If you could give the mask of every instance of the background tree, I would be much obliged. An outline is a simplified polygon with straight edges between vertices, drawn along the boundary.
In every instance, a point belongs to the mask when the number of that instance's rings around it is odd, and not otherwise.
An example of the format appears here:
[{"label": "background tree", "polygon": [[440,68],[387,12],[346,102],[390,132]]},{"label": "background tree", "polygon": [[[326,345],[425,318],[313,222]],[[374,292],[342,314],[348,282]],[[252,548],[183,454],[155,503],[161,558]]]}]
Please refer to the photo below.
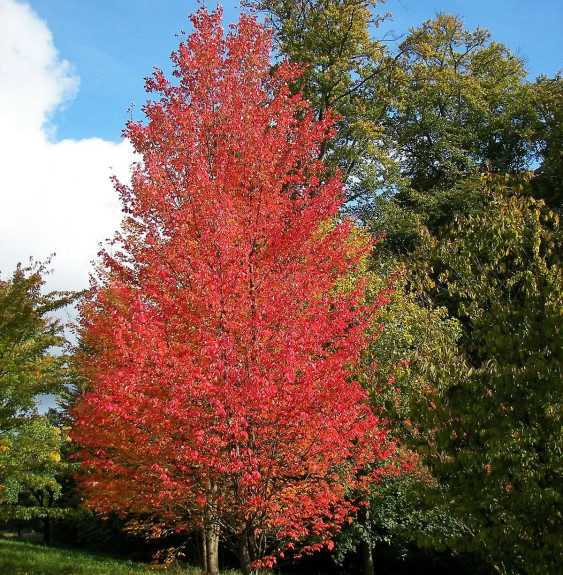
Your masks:
[{"label": "background tree", "polygon": [[462,177],[470,176],[475,170],[499,173],[517,173],[527,168],[532,158],[531,133],[534,127],[526,113],[531,99],[526,93],[524,64],[503,45],[492,41],[490,32],[479,28],[474,31],[465,30],[463,20],[448,14],[437,14],[435,18],[412,30],[400,46],[394,78],[395,108],[390,118],[390,127],[399,153],[404,154],[401,163],[413,189],[419,192],[438,187],[451,187]]},{"label": "background tree", "polygon": [[46,544],[50,543],[52,519],[64,519],[75,511],[71,508],[66,506],[63,500],[63,483],[73,467],[68,461],[66,445],[68,440],[67,429],[53,425],[47,416],[36,416],[26,420],[14,431],[3,434],[0,447],[0,469],[3,486],[0,502],[0,517],[4,520],[28,521],[40,519],[43,525],[43,539]]},{"label": "background tree", "polygon": [[561,231],[558,218],[539,201],[523,196],[520,190],[492,179],[482,183],[489,198],[489,209],[480,216],[460,218],[437,239],[429,239],[429,247],[420,258],[431,269],[430,292],[433,299],[447,305],[461,322],[460,350],[464,352],[466,367],[456,373],[439,371],[432,393],[410,411],[423,433],[430,433],[432,438],[420,449],[443,490],[438,499],[463,523],[465,534],[449,541],[454,548],[478,551],[502,573],[541,573],[556,570],[561,560],[561,518],[557,503],[561,498],[561,474],[562,321]]},{"label": "background tree", "polygon": [[[81,357],[91,387],[75,410],[75,439],[84,446],[83,458],[89,471],[82,481],[91,506],[103,512],[127,510],[160,530],[203,531],[207,573],[216,572],[216,546],[219,535],[235,551],[245,574],[274,563],[276,556],[299,545],[305,536],[313,537],[309,550],[328,544],[354,503],[345,498],[345,487],[358,484],[356,471],[368,462],[384,461],[389,452],[380,423],[367,406],[365,393],[350,373],[365,343],[365,329],[378,302],[363,304],[363,281],[349,281],[369,253],[370,242],[353,242],[353,223],[337,217],[344,191],[339,179],[329,178],[318,157],[333,125],[329,114],[317,122],[308,103],[288,87],[297,80],[296,68],[284,62],[271,74],[269,36],[252,17],[243,15],[237,27],[224,38],[220,25],[221,13],[198,12],[192,19],[196,30],[173,56],[178,85],[171,85],[158,70],[146,85],[161,98],[146,105],[147,125],[129,124],[127,132],[144,161],[134,170],[131,188],[118,185],[127,215],[112,254],[104,251],[99,280],[82,309],[82,338],[91,353]],[[362,479],[371,482],[381,470]]]},{"label": "background tree", "polygon": [[[60,462],[61,431],[44,417],[38,415],[37,406],[42,394],[62,392],[68,381],[67,357],[60,348],[65,342],[62,323],[51,314],[73,302],[77,296],[68,292],[54,292],[42,294],[47,264],[31,264],[27,267],[18,266],[9,280],[0,280],[0,503],[0,519],[20,519],[43,518],[45,527],[44,534],[47,543],[49,539],[49,518],[60,513],[52,509],[61,491],[55,475],[64,473],[64,467]],[[32,505],[26,494],[33,499]]]},{"label": "background tree", "polygon": [[51,314],[75,300],[76,295],[66,292],[52,292],[45,295],[40,292],[45,282],[43,277],[47,271],[46,264],[31,264],[27,267],[18,266],[9,280],[0,280],[0,432],[9,430],[17,426],[28,414],[33,414],[40,395],[58,392],[65,382],[67,357],[63,354],[52,353],[65,342],[62,323]]},{"label": "background tree", "polygon": [[[359,370],[359,380],[370,395],[370,401],[375,410],[383,417],[399,448],[396,464],[401,473],[390,474],[366,496],[370,508],[358,511],[356,519],[338,540],[335,557],[342,562],[345,553],[361,549],[366,575],[377,570],[369,566],[369,558],[377,566],[387,562],[391,571],[402,568],[411,560],[418,565],[423,558],[423,551],[417,549],[418,544],[440,541],[447,535],[463,531],[457,520],[446,509],[426,506],[424,500],[429,487],[435,488],[435,480],[418,450],[433,438],[432,429],[423,429],[417,422],[414,408],[422,402],[426,405],[435,392],[439,373],[455,373],[466,367],[457,344],[461,333],[459,322],[448,315],[447,308],[434,306],[429,298],[422,297],[407,287],[407,273],[385,243],[386,238],[380,238],[369,261],[368,292],[374,295],[382,289],[387,289],[388,297],[385,303],[377,309],[373,317],[373,327],[378,333],[365,351]],[[436,564],[443,559],[435,557]]]},{"label": "background tree", "polygon": [[399,47],[392,75],[392,105],[384,120],[386,144],[399,161],[401,177],[384,183],[381,187],[387,194],[369,198],[359,209],[366,219],[377,223],[376,232],[386,231],[388,246],[404,256],[413,250],[417,240],[418,229],[423,226],[434,235],[440,227],[452,222],[456,215],[476,214],[486,206],[486,199],[477,184],[480,173],[517,174],[531,168],[534,162],[538,126],[532,85],[526,83],[523,61],[514,56],[505,46],[493,41],[488,30],[467,31],[461,19],[451,15],[440,14],[412,31]]},{"label": "background tree", "polygon": [[337,116],[335,137],[323,144],[321,155],[328,166],[339,168],[346,183],[347,201],[355,201],[381,181],[383,172],[389,178],[394,166],[381,144],[383,119],[389,107],[388,78],[391,68],[391,60],[384,43],[376,39],[376,30],[386,15],[380,15],[375,12],[378,3],[373,0],[264,0],[246,2],[265,14],[268,23],[274,32],[274,43],[280,55],[306,67],[296,86],[311,103],[318,119],[323,119],[329,111]]},{"label": "background tree", "polygon": [[[473,363],[479,358],[512,365],[513,375],[519,371],[514,353],[529,356],[530,366],[539,360],[532,341],[521,332],[532,321],[524,318],[560,296],[556,283],[558,264],[550,260],[552,280],[545,282],[532,239],[541,237],[532,215],[539,204],[528,204],[508,190],[494,192],[481,182],[481,173],[519,175],[541,162],[530,182],[521,181],[524,194],[544,199],[549,206],[560,211],[560,77],[526,83],[524,64],[485,30],[467,31],[459,18],[441,13],[409,34],[391,57],[382,49],[370,64],[377,73],[370,81],[372,108],[363,116],[374,122],[371,141],[347,184],[358,204],[354,207],[375,234],[387,234],[374,251],[373,267],[395,278],[395,293],[373,320],[385,328],[366,356],[363,385],[377,390],[373,400],[395,423],[394,434],[431,464],[436,501],[453,497],[448,483],[461,468],[458,495],[471,502],[461,511],[436,507],[454,528],[448,543],[456,549],[478,549],[485,537],[484,520],[475,509],[490,505],[487,483],[501,476],[483,477],[474,471],[474,461],[463,462],[467,450],[461,449],[452,473],[437,469],[445,451],[452,418],[483,404],[481,390],[490,389],[496,402],[501,394],[493,375]],[[313,78],[330,59],[331,50],[337,43],[338,25],[321,26],[324,3],[266,2],[282,52],[299,61],[298,46],[307,46],[310,75],[305,77],[314,102],[322,101],[322,84]],[[529,553],[530,558],[544,552],[553,559],[550,529],[559,522],[539,506],[541,528],[522,527],[520,535],[511,534],[499,555],[481,550],[487,561],[497,561],[499,569],[527,569],[507,547],[520,537],[545,551]],[[496,239],[487,238],[493,247],[486,274],[473,266],[465,269],[454,290],[447,285],[445,273],[453,283],[460,265],[468,265],[469,244],[475,246],[478,225],[488,225]],[[536,424],[516,419],[529,408],[517,389],[531,389],[506,376],[504,394],[515,385],[512,401],[523,403],[508,409],[514,416],[510,424],[529,433]],[[521,293],[513,304],[514,290],[507,278],[524,275],[532,285],[541,285],[529,310],[521,306]],[[490,346],[484,323],[476,330],[472,323],[481,312],[491,333],[504,334],[507,325],[523,338],[522,343],[508,336],[503,342],[514,351],[506,354],[503,345]],[[489,405],[482,421],[471,420],[470,429],[500,429],[502,417],[491,415],[493,408]],[[389,534],[388,524],[372,522],[370,535],[360,523],[354,526],[364,540]],[[531,477],[549,491],[558,478],[532,465]],[[439,409],[458,388],[465,390],[457,415]],[[419,528],[420,543],[444,544],[444,531],[426,532]],[[547,376],[536,384],[554,397],[559,393],[556,377]],[[450,246],[453,222],[460,251],[450,256],[438,251],[439,244]],[[557,366],[553,345],[559,346],[557,331],[546,334],[546,352]],[[500,533],[498,520],[511,514],[498,502],[491,530]],[[342,107],[342,126],[354,126],[355,113]],[[536,515],[521,508],[513,514],[513,525]],[[504,227],[500,221],[510,205],[519,216]],[[535,453],[540,443],[516,441],[524,453]],[[460,300],[468,301],[475,295],[475,316],[461,309]],[[498,458],[509,460],[517,451],[515,445],[503,452],[498,445]],[[365,31],[373,4],[363,4],[366,16],[358,21]],[[520,259],[507,256],[514,253],[513,238],[520,240]],[[551,422],[537,424],[551,438]],[[495,258],[507,282],[498,281]],[[472,529],[464,521],[463,512],[471,514]],[[396,170],[380,170],[383,159]],[[513,492],[515,509],[524,501]],[[485,453],[476,449],[475,460],[481,461]],[[461,295],[461,284],[474,290]],[[542,220],[553,231],[557,226]],[[479,479],[470,485],[470,476]],[[543,399],[539,393],[537,409]]]},{"label": "background tree", "polygon": [[560,73],[553,78],[539,77],[535,85],[535,103],[539,120],[537,143],[540,165],[534,172],[534,176],[530,184],[532,196],[538,199],[543,199],[549,207],[558,211],[559,215],[563,214],[563,156],[561,151],[563,144],[563,77]]}]

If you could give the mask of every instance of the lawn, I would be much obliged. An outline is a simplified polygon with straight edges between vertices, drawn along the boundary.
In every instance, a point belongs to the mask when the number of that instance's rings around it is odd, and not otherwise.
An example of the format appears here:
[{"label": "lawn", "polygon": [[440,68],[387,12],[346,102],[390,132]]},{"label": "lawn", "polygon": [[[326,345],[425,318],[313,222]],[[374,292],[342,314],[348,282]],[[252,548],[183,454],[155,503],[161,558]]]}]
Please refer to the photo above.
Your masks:
[{"label": "lawn", "polygon": [[0,575],[137,575],[143,573],[174,575],[201,575],[201,571],[195,568],[174,566],[164,570],[151,565],[117,560],[68,548],[48,547],[34,543],[5,540],[0,539]]}]

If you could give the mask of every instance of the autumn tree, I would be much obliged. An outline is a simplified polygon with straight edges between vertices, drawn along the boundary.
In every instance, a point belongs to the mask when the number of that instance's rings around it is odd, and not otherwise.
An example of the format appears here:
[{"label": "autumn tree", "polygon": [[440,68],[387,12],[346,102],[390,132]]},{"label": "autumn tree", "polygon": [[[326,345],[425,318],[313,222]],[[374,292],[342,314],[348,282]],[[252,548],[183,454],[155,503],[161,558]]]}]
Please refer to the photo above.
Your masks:
[{"label": "autumn tree", "polygon": [[308,102],[290,90],[299,69],[285,62],[270,70],[270,35],[246,14],[226,37],[220,27],[221,11],[210,14],[201,9],[192,19],[195,30],[173,55],[175,84],[157,70],[146,86],[160,97],[144,106],[148,123],[129,123],[126,132],[143,160],[133,171],[131,187],[117,184],[127,216],[111,248],[102,252],[98,279],[82,309],[82,370],[90,386],[76,408],[74,438],[82,444],[85,469],[83,484],[91,508],[131,514],[158,531],[201,531],[206,573],[217,573],[217,542],[220,537],[237,554],[245,575],[274,562],[285,550],[299,547],[306,535],[308,551],[327,544],[355,503],[344,498],[345,488],[359,482],[356,471],[368,462],[384,461],[389,449],[380,423],[366,405],[366,394],[350,374],[366,339],[365,329],[378,302],[364,304],[362,277],[355,272],[369,253],[370,241],[352,241],[353,224],[337,216],[344,188],[338,179],[329,177],[318,158],[323,144],[332,133],[330,113],[318,122]]}]

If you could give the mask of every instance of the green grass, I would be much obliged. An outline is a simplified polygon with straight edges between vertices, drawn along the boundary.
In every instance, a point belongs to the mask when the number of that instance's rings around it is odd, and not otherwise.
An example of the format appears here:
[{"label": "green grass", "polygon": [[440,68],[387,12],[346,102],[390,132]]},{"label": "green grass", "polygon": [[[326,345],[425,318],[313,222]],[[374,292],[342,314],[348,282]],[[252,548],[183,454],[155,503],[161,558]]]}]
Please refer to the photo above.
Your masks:
[{"label": "green grass", "polygon": [[121,561],[72,549],[56,547],[46,547],[38,544],[0,539],[0,575],[137,575],[143,573],[174,575],[201,575],[201,571],[196,568],[173,566],[165,570],[151,565],[135,563],[130,561]]}]

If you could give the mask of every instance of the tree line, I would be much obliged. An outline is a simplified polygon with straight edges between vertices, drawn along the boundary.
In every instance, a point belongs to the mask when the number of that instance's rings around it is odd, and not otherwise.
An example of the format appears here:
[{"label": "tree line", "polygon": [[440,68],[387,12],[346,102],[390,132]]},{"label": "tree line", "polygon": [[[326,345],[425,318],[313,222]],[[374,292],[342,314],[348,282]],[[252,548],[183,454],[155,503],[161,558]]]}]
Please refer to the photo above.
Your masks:
[{"label": "tree line", "polygon": [[[561,235],[562,185],[561,128],[562,76],[527,81],[524,63],[483,29],[468,31],[458,17],[438,13],[395,44],[379,39],[377,3],[363,0],[268,0],[246,3],[247,12],[226,36],[221,28],[221,11],[193,15],[194,32],[183,40],[173,57],[174,79],[157,72],[147,82],[146,123],[128,123],[126,132],[143,160],[133,168],[131,185],[116,184],[125,213],[121,231],[100,258],[96,282],[86,294],[41,293],[46,266],[20,267],[0,285],[0,498],[3,519],[41,519],[68,523],[81,498],[95,513],[125,522],[130,530],[157,538],[183,533],[196,537],[205,574],[218,573],[220,548],[229,549],[247,575],[325,548],[340,563],[361,556],[365,574],[374,574],[385,553],[398,558],[415,550],[451,554],[485,573],[555,573],[562,563],[562,309]],[[81,318],[76,349],[53,355],[51,348],[63,344],[63,327],[50,313],[78,299]],[[38,393],[58,392],[63,412],[37,415]]]}]

